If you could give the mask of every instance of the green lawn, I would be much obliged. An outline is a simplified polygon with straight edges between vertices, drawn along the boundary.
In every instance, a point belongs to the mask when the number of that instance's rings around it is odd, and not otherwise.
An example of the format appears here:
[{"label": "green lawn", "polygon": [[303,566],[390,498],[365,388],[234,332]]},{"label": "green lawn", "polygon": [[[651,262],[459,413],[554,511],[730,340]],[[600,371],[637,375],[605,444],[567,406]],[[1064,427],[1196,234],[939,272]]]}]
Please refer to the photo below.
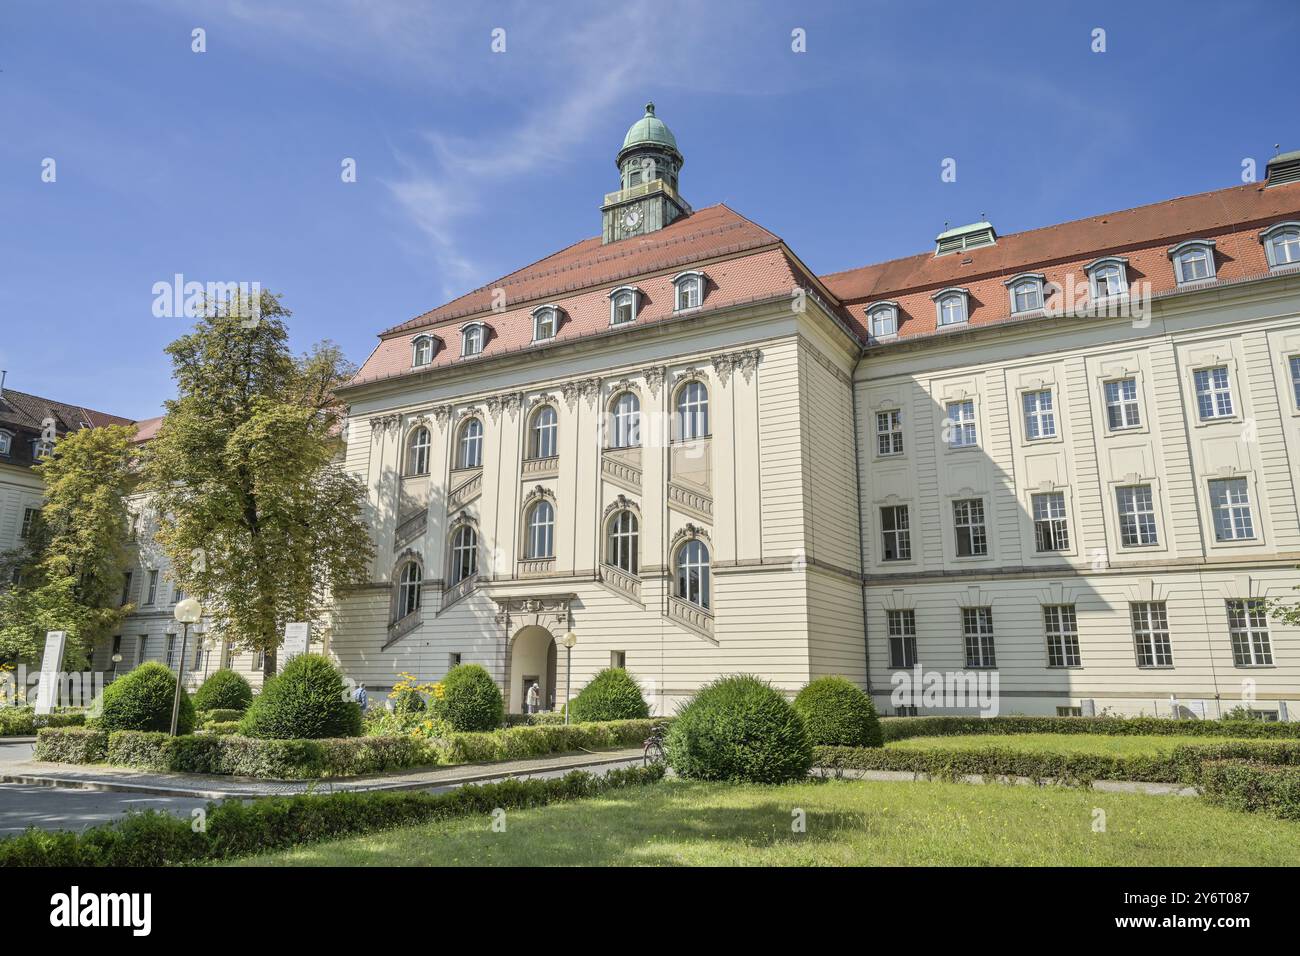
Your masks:
[{"label": "green lawn", "polygon": [[[525,865],[1290,865],[1300,862],[1300,825],[1216,808],[1192,797],[1100,793],[1071,788],[917,782],[823,781],[772,787],[707,784],[672,780],[595,799],[508,813],[506,832],[493,832],[486,816],[392,831],[240,861],[238,865],[426,866]],[[806,811],[806,833],[791,832],[792,811]],[[1106,833],[1093,832],[1095,808],[1106,811]]]},{"label": "green lawn", "polygon": [[1210,745],[1224,742],[1227,738],[1196,736],[1140,736],[1077,734],[984,734],[920,737],[891,742],[886,745],[892,749],[980,749],[992,747],[1039,752],[1104,754],[1109,755],[1148,754],[1171,750],[1180,745]]}]

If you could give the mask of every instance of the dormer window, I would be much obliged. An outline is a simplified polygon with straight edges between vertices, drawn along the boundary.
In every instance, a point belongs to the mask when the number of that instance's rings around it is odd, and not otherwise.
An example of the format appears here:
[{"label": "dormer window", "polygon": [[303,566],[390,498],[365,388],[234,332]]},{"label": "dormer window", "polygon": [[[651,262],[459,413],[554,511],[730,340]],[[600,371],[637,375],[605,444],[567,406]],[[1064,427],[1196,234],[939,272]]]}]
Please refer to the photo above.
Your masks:
[{"label": "dormer window", "polygon": [[462,342],[462,357],[468,357],[478,355],[483,351],[487,337],[487,327],[481,323],[471,323],[461,328]]},{"label": "dormer window", "polygon": [[1020,314],[1042,310],[1044,306],[1044,275],[1035,273],[1015,276],[1004,283],[1008,287],[1012,314]]},{"label": "dormer window", "polygon": [[704,293],[705,277],[703,273],[696,271],[682,273],[674,278],[676,311],[684,311],[697,308],[701,305]]},{"label": "dormer window", "polygon": [[890,337],[896,335],[898,331],[898,304],[891,301],[873,304],[867,309],[868,325],[871,337],[877,339]]},{"label": "dormer window", "polygon": [[1280,269],[1300,265],[1300,222],[1290,221],[1277,224],[1260,233],[1261,240],[1264,244],[1270,269]]},{"label": "dormer window", "polygon": [[1215,242],[1211,240],[1189,240],[1173,247],[1167,252],[1174,265],[1176,281],[1180,285],[1216,279],[1216,272],[1214,254]]},{"label": "dormer window", "polygon": [[533,342],[545,341],[555,337],[558,329],[558,307],[551,305],[543,305],[532,311],[534,325],[533,332]]},{"label": "dormer window", "polygon": [[1093,300],[1100,300],[1124,295],[1128,293],[1127,272],[1127,258],[1110,257],[1097,260],[1085,267],[1090,283],[1090,295]]},{"label": "dormer window", "polygon": [[611,325],[624,325],[635,321],[638,309],[640,292],[636,287],[625,286],[614,290],[610,293],[611,309]]},{"label": "dormer window", "polygon": [[430,364],[435,352],[435,345],[432,335],[419,335],[414,338],[412,344],[412,367],[418,367]]},{"label": "dormer window", "polygon": [[968,322],[968,291],[960,288],[949,288],[935,293],[932,297],[936,305],[937,324],[940,328],[945,327],[962,325]]}]

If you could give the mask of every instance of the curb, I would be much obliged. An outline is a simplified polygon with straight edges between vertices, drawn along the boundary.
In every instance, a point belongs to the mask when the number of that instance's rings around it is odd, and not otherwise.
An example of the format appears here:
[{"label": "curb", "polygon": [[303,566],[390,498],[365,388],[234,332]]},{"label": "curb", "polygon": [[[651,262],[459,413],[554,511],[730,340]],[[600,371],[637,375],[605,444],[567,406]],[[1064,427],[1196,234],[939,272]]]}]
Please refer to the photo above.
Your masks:
[{"label": "curb", "polygon": [[0,746],[7,744],[31,744],[37,742],[37,736],[5,736],[0,738]]}]

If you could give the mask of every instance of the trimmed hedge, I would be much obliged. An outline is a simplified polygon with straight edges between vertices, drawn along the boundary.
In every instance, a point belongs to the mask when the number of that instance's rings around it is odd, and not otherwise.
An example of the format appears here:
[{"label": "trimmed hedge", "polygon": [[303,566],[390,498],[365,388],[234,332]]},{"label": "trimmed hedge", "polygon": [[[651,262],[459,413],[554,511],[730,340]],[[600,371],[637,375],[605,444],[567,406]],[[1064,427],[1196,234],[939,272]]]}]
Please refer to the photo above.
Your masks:
[{"label": "trimmed hedge", "polygon": [[812,681],[801,690],[794,700],[794,707],[801,717],[811,742],[815,745],[877,747],[883,746],[880,723],[870,696],[845,678],[837,676],[826,676]]},{"label": "trimmed hedge", "polygon": [[1300,766],[1272,766],[1249,760],[1219,760],[1207,762],[1202,769],[1201,792],[1208,801],[1234,810],[1263,813],[1289,820],[1300,820]]},{"label": "trimmed hedge", "polygon": [[[146,662],[109,684],[103,693],[101,713],[92,723],[102,730],[170,731],[177,676],[166,666],[158,662]],[[187,692],[181,688],[177,724],[179,733],[188,734],[193,730],[195,717],[194,707]]]},{"label": "trimmed hedge", "polygon": [[240,732],[248,737],[287,740],[357,737],[362,733],[362,715],[359,705],[348,697],[341,672],[328,658],[317,654],[303,654],[290,661],[281,673],[269,680],[241,721]]},{"label": "trimmed hedge", "polygon": [[0,867],[92,867],[164,866],[234,858],[443,819],[490,813],[497,809],[525,809],[657,782],[662,778],[662,766],[611,770],[599,778],[578,770],[559,778],[514,780],[478,785],[466,785],[445,793],[405,792],[375,792],[264,798],[246,803],[237,799],[208,804],[204,832],[194,833],[190,821],[158,810],[129,815],[120,821],[79,832],[30,830],[21,835],[0,840]]},{"label": "trimmed hedge", "polygon": [[193,701],[196,710],[207,711],[218,710],[229,711],[241,715],[248,709],[253,699],[252,689],[247,679],[232,669],[222,668],[211,674],[196,691]]},{"label": "trimmed hedge", "polygon": [[196,719],[199,727],[204,727],[213,723],[238,722],[242,717],[244,712],[239,710],[217,708],[208,710],[201,710],[197,712]]},{"label": "trimmed hedge", "polygon": [[91,763],[102,762],[107,758],[108,742],[108,732],[97,728],[68,727],[64,728],[43,728],[37,731],[37,739],[33,753],[33,760],[63,763]]},{"label": "trimmed hedge", "polygon": [[646,719],[649,715],[649,707],[643,696],[640,685],[625,669],[610,667],[599,672],[578,694],[569,705],[570,718],[576,722],[591,722],[636,719]]},{"label": "trimmed hedge", "polygon": [[1151,717],[1089,717],[1011,716],[981,718],[976,716],[929,716],[925,717],[888,717],[881,721],[883,737],[886,742],[924,736],[1039,734],[1158,735],[1225,737],[1247,739],[1300,739],[1300,722],[1268,722],[1253,720],[1230,721],[1222,720],[1179,720]]},{"label": "trimmed hedge", "polygon": [[947,750],[932,748],[921,750],[880,748],[816,747],[813,765],[825,770],[869,770],[902,771],[951,781],[971,774],[988,777],[1024,777],[1034,781],[1086,787],[1097,779],[1193,784],[1200,783],[1203,765],[1208,761],[1247,759],[1269,764],[1300,766],[1300,742],[1246,741],[1242,740],[1178,746],[1165,753],[1114,755],[1020,751],[1004,747]]},{"label": "trimmed hedge", "polygon": [[441,715],[457,732],[493,731],[502,725],[504,713],[504,702],[499,688],[485,668],[477,664],[461,664],[450,669],[443,681],[443,697],[440,707]]},{"label": "trimmed hedge", "polygon": [[212,721],[204,724],[200,729],[199,733],[204,733],[224,735],[237,734],[239,730],[240,723],[237,719],[232,721]]},{"label": "trimmed hedge", "polygon": [[439,763],[454,764],[523,759],[570,751],[643,746],[655,721],[645,719],[581,724],[523,726],[476,733],[456,733],[432,743]]},{"label": "trimmed hedge", "polygon": [[565,716],[562,710],[558,711],[543,711],[530,714],[505,714],[503,719],[504,727],[552,725],[563,725],[565,721]]},{"label": "trimmed hedge", "polygon": [[80,711],[70,712],[56,712],[46,715],[37,715],[32,707],[0,707],[0,737],[23,736],[34,736],[41,727],[61,727],[84,726],[86,713]]}]

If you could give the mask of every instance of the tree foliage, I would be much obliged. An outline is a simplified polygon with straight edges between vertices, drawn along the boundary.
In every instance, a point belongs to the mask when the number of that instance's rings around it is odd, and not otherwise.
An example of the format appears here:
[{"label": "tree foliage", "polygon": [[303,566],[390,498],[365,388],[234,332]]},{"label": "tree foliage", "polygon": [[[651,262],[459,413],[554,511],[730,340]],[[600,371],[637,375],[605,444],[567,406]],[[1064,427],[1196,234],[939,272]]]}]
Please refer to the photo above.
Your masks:
[{"label": "tree foliage", "polygon": [[253,322],[228,314],[201,318],[192,331],[167,346],[177,390],[156,437],[147,445],[143,473],[156,515],[158,541],[184,591],[198,598],[217,629],[240,646],[266,652],[266,676],[275,673],[275,654],[286,621],[310,621],[333,593],[367,579],[372,548],[363,516],[365,488],[335,465],[345,411],[333,394],[355,371],[336,346],[324,342],[298,358],[290,353],[285,321],[290,315],[276,297],[263,291],[259,318]]}]

